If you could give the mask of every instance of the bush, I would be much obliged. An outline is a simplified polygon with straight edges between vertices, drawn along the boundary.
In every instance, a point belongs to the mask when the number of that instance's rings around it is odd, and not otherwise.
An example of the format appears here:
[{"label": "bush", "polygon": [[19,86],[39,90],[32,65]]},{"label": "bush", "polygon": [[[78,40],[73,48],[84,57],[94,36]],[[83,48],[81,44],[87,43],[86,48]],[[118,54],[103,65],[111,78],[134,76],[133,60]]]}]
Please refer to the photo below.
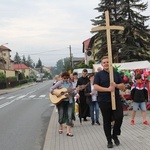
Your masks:
[{"label": "bush", "polygon": [[[18,77],[9,77],[5,78],[5,76],[1,71],[0,73],[0,89],[10,88],[11,86],[11,88],[19,85],[25,84],[29,82],[34,82],[34,79],[33,78],[29,78],[23,79],[18,81],[17,78]],[[20,77],[23,77],[23,75],[22,73]]]},{"label": "bush", "polygon": [[0,82],[5,81],[5,76],[3,72],[0,72]]}]

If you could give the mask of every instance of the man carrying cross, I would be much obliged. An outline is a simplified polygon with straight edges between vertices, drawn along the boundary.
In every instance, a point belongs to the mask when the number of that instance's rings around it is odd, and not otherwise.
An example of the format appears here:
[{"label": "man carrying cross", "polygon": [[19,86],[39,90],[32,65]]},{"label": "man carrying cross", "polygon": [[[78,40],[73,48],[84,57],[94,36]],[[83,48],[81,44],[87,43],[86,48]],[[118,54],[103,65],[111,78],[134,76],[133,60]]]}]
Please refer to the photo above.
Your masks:
[{"label": "man carrying cross", "polygon": [[[121,143],[120,142],[118,138],[118,134],[119,136],[121,132],[121,127],[123,119],[123,109],[119,94],[119,90],[122,89],[124,89],[124,85],[121,78],[119,74],[115,71],[114,70],[112,66],[111,45],[110,30],[113,29],[121,29],[114,26],[110,26],[109,23],[109,16],[108,11],[105,12],[106,18],[106,26],[94,28],[93,29],[92,31],[106,30],[107,32],[107,38],[108,56],[105,56],[101,58],[101,65],[103,66],[103,70],[96,73],[94,81],[94,89],[98,91],[98,97],[99,107],[100,107],[103,119],[103,126],[105,135],[107,139],[108,144],[107,146],[108,148],[112,148],[113,147],[112,138],[117,146]],[[112,134],[111,133],[111,122],[114,121],[115,121]]]}]

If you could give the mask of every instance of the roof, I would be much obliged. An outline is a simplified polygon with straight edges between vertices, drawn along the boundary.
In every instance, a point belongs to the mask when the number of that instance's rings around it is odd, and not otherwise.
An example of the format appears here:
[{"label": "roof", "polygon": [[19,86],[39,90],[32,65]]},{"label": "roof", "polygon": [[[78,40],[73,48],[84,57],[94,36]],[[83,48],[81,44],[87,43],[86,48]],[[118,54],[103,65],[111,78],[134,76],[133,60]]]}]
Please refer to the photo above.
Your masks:
[{"label": "roof", "polygon": [[[145,61],[138,61],[132,62],[118,63],[114,63],[113,66],[117,66],[119,70],[129,70],[144,69],[150,69],[150,64],[147,60]],[[93,69],[94,67],[95,72],[97,72],[97,70],[100,66],[102,69],[102,65],[100,64],[93,64]]]},{"label": "roof", "polygon": [[84,50],[90,50],[91,48],[90,49],[89,45],[91,38],[88,39],[83,42],[84,48]]},{"label": "roof", "polygon": [[149,61],[145,60],[147,61],[140,61],[132,62],[118,63],[114,64],[114,65],[119,67],[119,70],[129,70],[144,69],[150,69],[150,65]]},{"label": "roof", "polygon": [[11,51],[9,48],[3,45],[1,45],[0,48],[1,51],[8,50],[6,51]]},{"label": "roof", "polygon": [[92,46],[93,45],[95,36],[92,37],[84,41],[83,42],[83,52],[86,50],[91,50]]},{"label": "roof", "polygon": [[11,59],[10,60],[11,62],[15,62]]},{"label": "roof", "polygon": [[29,69],[29,67],[24,64],[14,64],[14,69],[18,70],[21,69]]},{"label": "roof", "polygon": [[72,57],[72,60],[73,62],[80,61],[80,62],[84,60],[84,57]]},{"label": "roof", "polygon": [[49,70],[52,68],[50,67],[43,66],[43,68],[45,68]]}]

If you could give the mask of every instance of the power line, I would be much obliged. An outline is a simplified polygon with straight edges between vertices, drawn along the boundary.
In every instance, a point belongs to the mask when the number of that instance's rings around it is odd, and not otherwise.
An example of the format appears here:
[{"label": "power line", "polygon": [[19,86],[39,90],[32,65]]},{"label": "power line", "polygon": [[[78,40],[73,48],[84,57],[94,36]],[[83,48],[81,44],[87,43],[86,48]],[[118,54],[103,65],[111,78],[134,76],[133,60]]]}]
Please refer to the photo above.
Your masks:
[{"label": "power line", "polygon": [[[60,49],[54,49],[46,51],[42,51],[37,53],[32,53],[29,55],[34,55],[44,53],[56,51],[60,51],[65,49],[67,48],[62,48]],[[22,54],[26,54],[26,52],[19,52]]]}]

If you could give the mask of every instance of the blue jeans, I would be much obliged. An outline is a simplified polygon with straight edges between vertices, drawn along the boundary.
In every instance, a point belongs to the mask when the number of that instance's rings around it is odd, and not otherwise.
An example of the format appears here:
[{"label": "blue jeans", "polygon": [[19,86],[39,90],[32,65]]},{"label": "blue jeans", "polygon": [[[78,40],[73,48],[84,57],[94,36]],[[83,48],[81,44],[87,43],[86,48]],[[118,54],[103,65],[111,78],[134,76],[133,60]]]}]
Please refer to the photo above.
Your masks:
[{"label": "blue jeans", "polygon": [[146,103],[144,102],[133,102],[133,110],[136,111],[138,110],[139,107],[142,111],[146,111]]},{"label": "blue jeans", "polygon": [[61,102],[61,103],[57,105],[58,111],[58,116],[59,114],[58,121],[61,125],[62,124],[66,122],[67,125],[70,126],[72,125],[72,114],[73,106],[72,105],[74,104],[70,103],[68,102],[70,101],[65,101]]},{"label": "blue jeans", "polygon": [[99,121],[99,105],[97,101],[94,101],[89,104],[90,110],[90,114],[92,122],[93,124],[95,122],[94,115],[94,109],[96,114],[95,117],[96,115],[96,122]]}]

